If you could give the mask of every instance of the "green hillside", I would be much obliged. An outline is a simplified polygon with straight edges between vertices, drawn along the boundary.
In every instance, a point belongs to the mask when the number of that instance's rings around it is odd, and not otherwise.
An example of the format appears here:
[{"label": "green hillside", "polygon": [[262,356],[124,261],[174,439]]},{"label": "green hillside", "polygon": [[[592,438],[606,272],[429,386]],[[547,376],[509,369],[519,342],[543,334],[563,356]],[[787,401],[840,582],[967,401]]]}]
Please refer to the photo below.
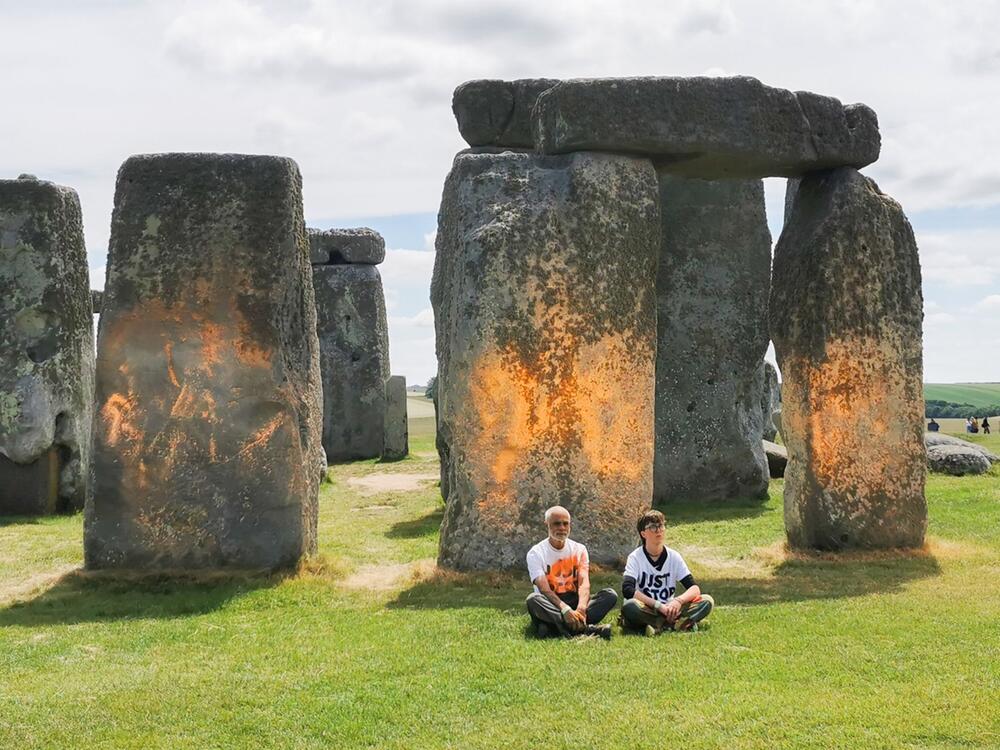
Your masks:
[{"label": "green hillside", "polygon": [[925,400],[930,401],[935,400],[961,404],[969,404],[975,407],[983,407],[1000,403],[1000,383],[969,383],[947,384],[925,383],[924,388]]}]

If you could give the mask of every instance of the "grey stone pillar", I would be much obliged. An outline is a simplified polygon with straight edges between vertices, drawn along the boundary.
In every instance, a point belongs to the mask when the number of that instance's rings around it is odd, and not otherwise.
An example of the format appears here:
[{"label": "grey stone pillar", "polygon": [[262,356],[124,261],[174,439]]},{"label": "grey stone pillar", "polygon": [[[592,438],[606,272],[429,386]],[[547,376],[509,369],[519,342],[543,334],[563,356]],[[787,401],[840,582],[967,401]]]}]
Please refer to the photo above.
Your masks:
[{"label": "grey stone pillar", "polygon": [[771,332],[783,378],[781,431],[789,456],[785,477],[785,522],[789,542],[796,547],[827,549],[908,547],[923,544],[928,512],[924,495],[926,456],[923,441],[922,345],[922,298],[919,259],[913,232],[899,205],[853,168],[842,168],[806,176],[800,185],[788,221],[776,247],[771,305]]},{"label": "grey stone pillar", "polygon": [[778,426],[775,422],[774,416],[776,412],[780,412],[781,404],[781,393],[777,370],[770,362],[764,361],[761,366],[762,385],[761,390],[761,407],[763,419],[763,440],[774,441],[778,432]]},{"label": "grey stone pillar", "polygon": [[763,186],[760,180],[698,180],[660,174],[662,244],[657,281],[656,424],[654,497],[657,502],[692,500],[705,501],[764,497],[768,486],[768,468],[762,446],[761,361],[767,346],[767,309],[770,269],[770,236],[766,221]]},{"label": "grey stone pillar", "polygon": [[382,281],[376,265],[384,259],[384,241],[377,233],[367,230],[330,230],[323,232],[310,231],[320,350],[320,365],[323,388],[323,446],[330,463],[377,457],[382,454],[385,410],[385,386],[390,374],[387,324]]},{"label": "grey stone pillar", "polygon": [[99,330],[96,399],[98,410],[94,433],[95,494],[85,518],[85,554],[87,567],[153,570],[230,568],[255,569],[288,566],[315,549],[319,468],[322,461],[319,365],[312,278],[302,213],[301,179],[295,162],[280,157],[202,154],[133,156],[120,168],[115,199],[104,304]]},{"label": "grey stone pillar", "polygon": [[384,428],[384,444],[382,452],[382,459],[386,461],[393,461],[405,458],[408,454],[408,435],[406,381],[404,376],[391,376],[386,382],[386,401]]},{"label": "grey stone pillar", "polygon": [[79,200],[74,190],[24,175],[16,180],[0,180],[0,323],[0,514],[43,514],[65,509],[82,509],[86,503],[94,374],[93,326],[86,253]]},{"label": "grey stone pillar", "polygon": [[446,182],[440,214],[432,289],[439,369],[437,407],[448,491],[439,555],[441,565],[461,569],[521,567],[528,548],[544,536],[543,510],[556,503],[567,506],[574,518],[574,537],[587,543],[593,561],[615,562],[635,546],[635,519],[650,502],[652,490],[656,256],[660,242],[656,174],[648,160],[594,153],[549,157],[520,153],[465,153],[458,154]]}]

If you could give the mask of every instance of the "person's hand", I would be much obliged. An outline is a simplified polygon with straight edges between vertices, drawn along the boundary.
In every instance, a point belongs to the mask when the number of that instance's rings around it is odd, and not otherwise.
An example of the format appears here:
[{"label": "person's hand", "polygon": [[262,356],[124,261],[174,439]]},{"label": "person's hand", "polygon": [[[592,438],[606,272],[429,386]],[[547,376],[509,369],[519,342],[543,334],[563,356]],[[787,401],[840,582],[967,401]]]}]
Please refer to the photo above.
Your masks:
[{"label": "person's hand", "polygon": [[676,599],[672,599],[668,602],[660,605],[658,609],[660,613],[666,620],[668,624],[673,624],[677,619],[681,610],[681,603]]},{"label": "person's hand", "polygon": [[586,615],[577,610],[570,609],[564,613],[563,619],[570,630],[575,632],[583,629],[586,625]]}]

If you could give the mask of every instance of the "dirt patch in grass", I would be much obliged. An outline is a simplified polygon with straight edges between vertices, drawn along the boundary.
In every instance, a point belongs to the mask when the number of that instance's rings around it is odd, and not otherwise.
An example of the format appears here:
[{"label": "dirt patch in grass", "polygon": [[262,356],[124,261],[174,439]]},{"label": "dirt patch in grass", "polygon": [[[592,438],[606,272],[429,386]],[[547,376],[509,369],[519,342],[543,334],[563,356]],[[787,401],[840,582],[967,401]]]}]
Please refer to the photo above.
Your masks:
[{"label": "dirt patch in grass", "polygon": [[372,591],[392,591],[419,580],[431,574],[436,568],[435,561],[430,558],[404,563],[389,565],[366,565],[361,567],[343,581],[343,585],[346,589]]},{"label": "dirt patch in grass", "polygon": [[47,572],[34,574],[23,580],[0,583],[0,604],[5,604],[37,594],[57,584],[65,577],[77,570],[77,565],[64,565]]},{"label": "dirt patch in grass", "polygon": [[440,477],[438,473],[372,473],[365,476],[348,478],[347,484],[362,494],[369,495],[387,492],[408,492],[422,489],[422,485],[431,481],[437,481]]}]

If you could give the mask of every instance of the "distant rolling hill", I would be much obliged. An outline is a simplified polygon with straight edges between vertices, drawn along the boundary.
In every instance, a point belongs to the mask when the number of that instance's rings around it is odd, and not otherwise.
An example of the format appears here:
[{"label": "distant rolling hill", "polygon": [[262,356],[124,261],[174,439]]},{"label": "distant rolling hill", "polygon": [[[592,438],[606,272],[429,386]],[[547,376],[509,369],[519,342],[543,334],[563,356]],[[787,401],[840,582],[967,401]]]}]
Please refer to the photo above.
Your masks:
[{"label": "distant rolling hill", "polygon": [[924,394],[926,402],[936,400],[959,404],[969,404],[975,407],[985,407],[991,405],[1000,404],[1000,383],[966,383],[950,384],[924,383]]}]

